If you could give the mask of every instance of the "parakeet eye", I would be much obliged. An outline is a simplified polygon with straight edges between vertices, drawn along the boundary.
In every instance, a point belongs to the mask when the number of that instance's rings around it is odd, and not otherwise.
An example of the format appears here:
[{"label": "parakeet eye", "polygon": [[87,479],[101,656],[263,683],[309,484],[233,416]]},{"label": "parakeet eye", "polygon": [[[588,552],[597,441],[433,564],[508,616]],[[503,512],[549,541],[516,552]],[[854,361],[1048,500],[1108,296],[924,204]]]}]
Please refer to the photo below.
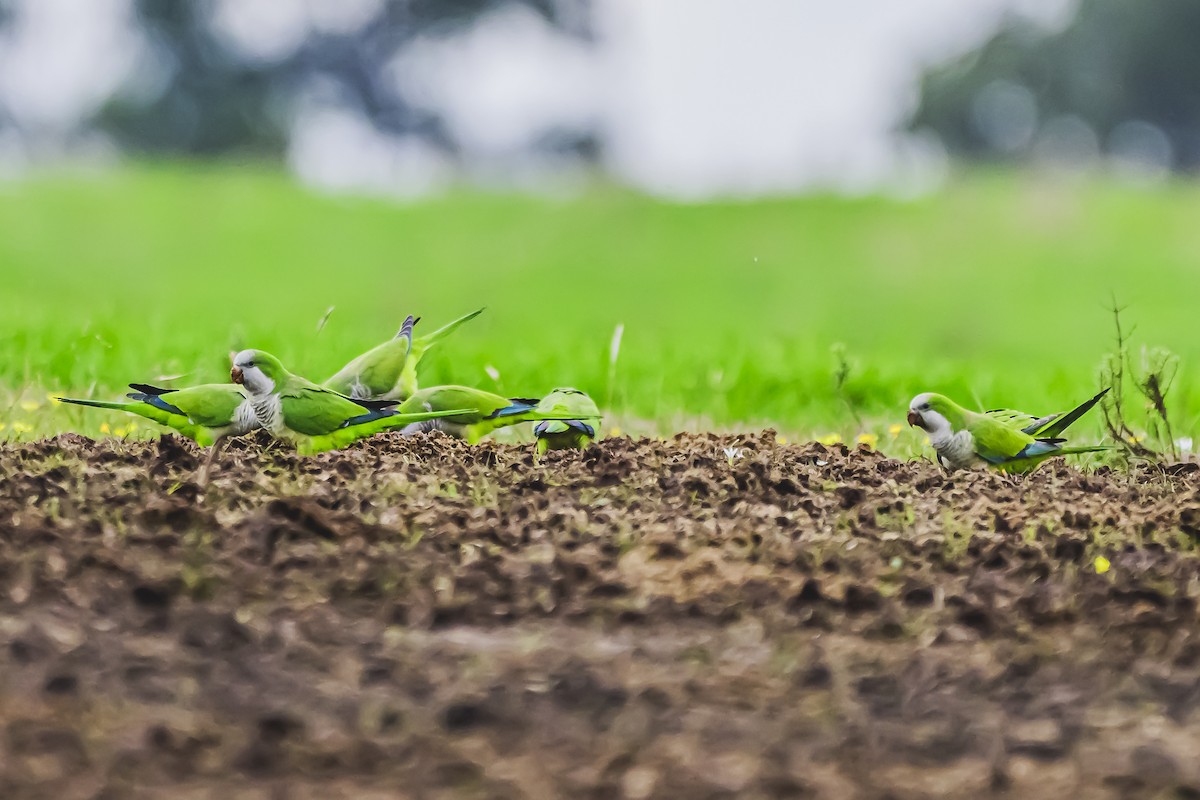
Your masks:
[{"label": "parakeet eye", "polygon": [[920,406],[920,410],[925,411],[931,410],[931,406],[928,402],[923,404]]}]

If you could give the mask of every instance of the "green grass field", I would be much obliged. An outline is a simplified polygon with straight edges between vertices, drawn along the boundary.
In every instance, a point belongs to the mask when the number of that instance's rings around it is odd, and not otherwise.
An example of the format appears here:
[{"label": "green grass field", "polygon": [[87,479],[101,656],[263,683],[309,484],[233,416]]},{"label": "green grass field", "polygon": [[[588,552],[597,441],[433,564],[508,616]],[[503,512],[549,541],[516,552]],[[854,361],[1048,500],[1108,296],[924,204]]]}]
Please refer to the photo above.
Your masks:
[{"label": "green grass field", "polygon": [[[820,197],[681,206],[603,187],[569,200],[462,192],[414,204],[313,194],[280,174],[228,167],[143,166],[110,173],[38,176],[0,185],[0,438],[32,438],[65,430],[152,435],[149,422],[130,430],[119,414],[58,406],[47,395],[118,397],[126,382],[175,380],[175,385],[227,379],[228,351],[251,345],[273,351],[296,371],[321,380],[352,356],[391,335],[407,312],[422,314],[424,331],[482,305],[488,311],[430,355],[421,374],[425,383],[454,381],[525,396],[569,383],[591,391],[608,411],[608,425],[634,432],[775,427],[790,437],[875,435],[884,452],[915,453],[921,442],[907,429],[894,436],[912,394],[937,389],[970,402],[1057,411],[1093,394],[1099,361],[1112,344],[1111,296],[1125,305],[1134,345],[1161,345],[1180,355],[1182,366],[1171,396],[1178,435],[1191,435],[1200,425],[1200,328],[1196,302],[1200,273],[1200,186],[1182,182],[1146,189],[1100,180],[1065,182],[1028,176],[978,174],[958,178],[940,194],[914,201]],[[835,390],[835,350],[841,345],[852,367],[842,393]],[[615,368],[609,368],[610,342],[618,322],[625,330]],[[1100,436],[1099,415],[1077,426],[1082,438]]]}]

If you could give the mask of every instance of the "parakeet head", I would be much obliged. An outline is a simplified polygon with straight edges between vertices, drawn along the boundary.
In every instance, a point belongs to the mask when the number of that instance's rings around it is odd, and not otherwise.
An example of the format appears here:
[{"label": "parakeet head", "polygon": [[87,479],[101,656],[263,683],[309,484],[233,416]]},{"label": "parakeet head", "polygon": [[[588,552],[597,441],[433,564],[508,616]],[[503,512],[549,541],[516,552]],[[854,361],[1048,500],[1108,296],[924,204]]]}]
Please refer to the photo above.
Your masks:
[{"label": "parakeet head", "polygon": [[945,396],[934,393],[923,393],[918,395],[911,401],[907,417],[908,425],[918,427],[932,435],[939,433],[947,434],[951,432],[952,426],[949,417],[954,416],[953,411],[957,406]]},{"label": "parakeet head", "polygon": [[242,384],[253,395],[269,394],[274,391],[278,383],[287,372],[277,358],[266,352],[257,350],[244,350],[234,355],[231,378],[234,383]]}]

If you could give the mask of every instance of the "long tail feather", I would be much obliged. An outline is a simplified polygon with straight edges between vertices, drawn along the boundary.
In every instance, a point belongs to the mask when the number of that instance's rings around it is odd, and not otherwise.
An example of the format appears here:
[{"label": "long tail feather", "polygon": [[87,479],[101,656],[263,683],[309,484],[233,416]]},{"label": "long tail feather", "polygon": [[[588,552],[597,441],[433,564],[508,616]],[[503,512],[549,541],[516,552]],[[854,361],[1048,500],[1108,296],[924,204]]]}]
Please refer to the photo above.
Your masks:
[{"label": "long tail feather", "polygon": [[1105,388],[1092,398],[1071,411],[1053,420],[1052,424],[1041,430],[1035,435],[1039,438],[1056,438],[1073,423],[1099,402],[1109,389]]},{"label": "long tail feather", "polygon": [[1046,461],[1060,456],[1112,451],[1117,448],[1110,445],[1069,447],[1024,458],[1018,458],[997,463],[993,465],[998,470],[1008,473],[1027,473],[1036,469]]},{"label": "long tail feather", "polygon": [[117,402],[99,401],[67,398],[63,397],[54,398],[60,402],[80,405],[90,407],[127,411],[131,410],[132,403]]},{"label": "long tail feather", "polygon": [[450,322],[438,329],[428,334],[418,337],[414,341],[414,350],[418,355],[422,354],[430,347],[465,323],[473,319],[483,312],[486,308],[481,308],[475,311],[465,315]]},{"label": "long tail feather", "polygon": [[1084,446],[1063,448],[1051,454],[1053,456],[1100,452],[1106,452],[1119,449],[1111,445],[1097,445],[1095,446]]}]

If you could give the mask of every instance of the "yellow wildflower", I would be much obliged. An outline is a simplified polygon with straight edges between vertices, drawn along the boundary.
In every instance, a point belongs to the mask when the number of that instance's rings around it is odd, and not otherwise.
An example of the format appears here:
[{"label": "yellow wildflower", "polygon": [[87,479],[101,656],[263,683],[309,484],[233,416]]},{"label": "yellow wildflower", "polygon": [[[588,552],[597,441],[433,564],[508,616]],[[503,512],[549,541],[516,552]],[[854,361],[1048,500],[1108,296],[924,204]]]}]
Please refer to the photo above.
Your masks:
[{"label": "yellow wildflower", "polygon": [[892,424],[888,429],[889,435],[893,438],[897,438],[904,428],[899,424]]},{"label": "yellow wildflower", "polygon": [[21,409],[27,412],[31,412],[36,410],[41,406],[38,402],[30,400],[21,401],[20,405]]},{"label": "yellow wildflower", "polygon": [[110,433],[110,425],[106,422],[101,424],[99,427],[99,431],[104,434]]},{"label": "yellow wildflower", "polygon": [[609,435],[614,436],[619,436],[623,433],[619,426],[614,426],[609,430]]},{"label": "yellow wildflower", "polygon": [[785,436],[781,435],[776,435],[776,443],[780,445],[784,445],[788,444],[788,440]]},{"label": "yellow wildflower", "polygon": [[4,431],[7,427],[7,423],[0,422],[0,432]]},{"label": "yellow wildflower", "polygon": [[840,435],[836,433],[831,433],[820,437],[816,440],[822,444],[828,446],[840,443],[841,439]]},{"label": "yellow wildflower", "polygon": [[855,443],[865,445],[874,450],[878,442],[878,436],[872,433],[866,432],[858,435]]},{"label": "yellow wildflower", "polygon": [[126,436],[128,432],[127,428],[123,427],[119,427],[113,430],[114,436],[122,437]]},{"label": "yellow wildflower", "polygon": [[1097,574],[1105,574],[1111,567],[1111,562],[1103,556],[1097,556],[1094,560],[1094,567]]},{"label": "yellow wildflower", "polygon": [[33,429],[31,427],[23,422],[12,422],[12,428],[13,432],[18,433],[22,433],[31,431]]}]

